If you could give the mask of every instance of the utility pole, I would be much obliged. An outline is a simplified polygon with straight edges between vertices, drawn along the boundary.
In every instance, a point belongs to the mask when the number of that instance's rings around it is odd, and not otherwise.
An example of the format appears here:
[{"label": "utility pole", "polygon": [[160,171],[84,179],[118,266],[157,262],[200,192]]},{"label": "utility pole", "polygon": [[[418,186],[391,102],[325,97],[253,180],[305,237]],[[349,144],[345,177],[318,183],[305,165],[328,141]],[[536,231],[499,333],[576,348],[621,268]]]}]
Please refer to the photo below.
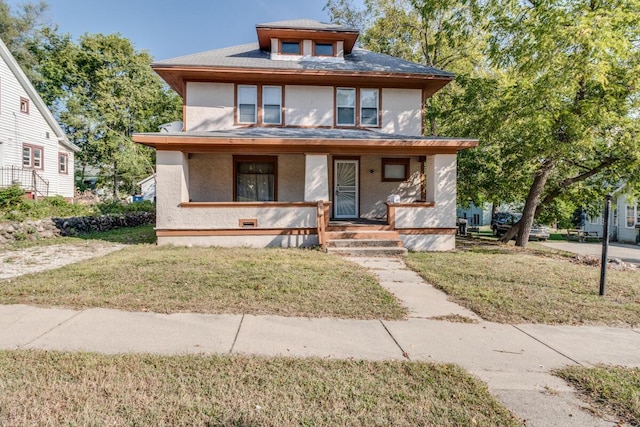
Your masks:
[{"label": "utility pole", "polygon": [[608,264],[609,231],[610,213],[612,194],[606,194],[605,199],[603,233],[602,248],[601,267],[600,280],[599,295],[604,297],[605,293],[606,281],[606,276]]}]

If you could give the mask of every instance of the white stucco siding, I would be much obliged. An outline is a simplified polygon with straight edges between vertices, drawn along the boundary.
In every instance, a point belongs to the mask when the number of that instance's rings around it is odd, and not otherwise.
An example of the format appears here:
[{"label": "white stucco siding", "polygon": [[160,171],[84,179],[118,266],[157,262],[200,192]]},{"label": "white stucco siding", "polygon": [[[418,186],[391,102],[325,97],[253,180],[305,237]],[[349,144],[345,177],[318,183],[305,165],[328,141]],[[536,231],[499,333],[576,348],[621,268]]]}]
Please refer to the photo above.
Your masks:
[{"label": "white stucco siding", "polygon": [[416,136],[422,135],[422,94],[421,90],[415,89],[392,89],[384,88],[381,96],[382,104],[382,116],[381,131],[387,133],[393,133],[405,135]]},{"label": "white stucco siding", "polygon": [[186,102],[185,129],[188,131],[204,131],[226,129],[231,129],[234,125],[234,102],[235,104],[234,84],[230,83],[220,83],[188,82],[186,90]]},{"label": "white stucco siding", "polygon": [[[33,101],[5,62],[0,59],[0,144],[0,166],[4,167],[11,166],[22,168],[22,150],[24,144],[32,145],[43,149],[43,169],[37,169],[37,173],[49,182],[49,196],[58,195],[69,198],[74,197],[74,175],[73,152],[60,144],[55,133]],[[58,152],[69,152],[69,174],[59,174]],[[20,98],[28,99],[29,105],[28,114],[20,111]]]},{"label": "white stucco siding", "polygon": [[317,207],[295,207],[283,206],[245,207],[241,206],[235,207],[177,207],[180,218],[170,218],[156,227],[160,229],[200,229],[204,230],[213,229],[237,229],[242,228],[239,222],[241,220],[253,219],[257,220],[257,229],[266,228],[284,229],[289,228],[317,228]]},{"label": "white stucco siding", "polygon": [[189,180],[189,166],[187,157],[184,153],[172,151],[158,151],[156,155],[157,190],[156,203],[156,227],[160,229],[174,227],[182,222],[182,213],[179,204],[189,200],[188,182]]},{"label": "white stucco siding", "polygon": [[410,159],[410,180],[401,182],[382,182],[382,157],[362,157],[360,161],[360,209],[361,217],[373,219],[386,217],[386,203],[387,197],[393,194],[399,195],[403,203],[413,202],[420,199],[420,164],[415,156]]},{"label": "white stucco siding", "polygon": [[334,118],[334,87],[302,86],[287,85],[285,88],[285,124],[291,126],[333,126]]},{"label": "white stucco siding", "polygon": [[442,154],[427,157],[426,168],[426,201],[434,202],[435,206],[430,208],[422,207],[396,207],[396,228],[455,228],[456,224],[456,154]]}]

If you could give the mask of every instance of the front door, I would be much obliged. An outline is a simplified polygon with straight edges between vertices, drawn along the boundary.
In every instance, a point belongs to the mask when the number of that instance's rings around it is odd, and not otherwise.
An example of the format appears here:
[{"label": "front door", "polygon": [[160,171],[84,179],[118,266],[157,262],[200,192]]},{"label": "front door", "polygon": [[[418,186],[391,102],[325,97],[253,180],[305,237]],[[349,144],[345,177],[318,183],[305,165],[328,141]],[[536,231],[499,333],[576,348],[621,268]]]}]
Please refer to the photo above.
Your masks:
[{"label": "front door", "polygon": [[359,215],[358,196],[358,164],[358,160],[334,160],[334,218],[338,219],[345,218],[357,218]]}]

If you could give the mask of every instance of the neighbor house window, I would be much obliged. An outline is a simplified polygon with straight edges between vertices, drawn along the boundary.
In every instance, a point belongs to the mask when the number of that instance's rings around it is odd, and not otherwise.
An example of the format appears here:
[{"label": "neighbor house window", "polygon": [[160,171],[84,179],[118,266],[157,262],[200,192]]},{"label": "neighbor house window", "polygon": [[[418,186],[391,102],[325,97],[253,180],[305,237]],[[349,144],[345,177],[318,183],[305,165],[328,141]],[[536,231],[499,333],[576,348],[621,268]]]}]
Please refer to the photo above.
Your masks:
[{"label": "neighbor house window", "polygon": [[314,46],[314,55],[317,56],[334,56],[334,47],[333,43],[315,43]]},{"label": "neighbor house window", "polygon": [[257,113],[257,86],[239,85],[237,89],[237,117],[238,123],[250,123],[248,124],[256,123]]},{"label": "neighbor house window", "polygon": [[410,159],[406,158],[382,158],[382,181],[387,182],[398,182],[405,181],[409,180]]},{"label": "neighbor house window", "polygon": [[379,104],[378,99],[378,89],[361,89],[360,94],[360,120],[361,126],[378,126],[378,108]]},{"label": "neighbor house window", "polygon": [[38,146],[28,145],[24,144],[23,147],[22,163],[24,167],[39,169],[43,169],[43,148]]},{"label": "neighbor house window", "polygon": [[59,173],[64,174],[68,174],[68,154],[66,153],[59,153],[59,158],[58,156],[59,164]]},{"label": "neighbor house window", "polygon": [[234,156],[234,173],[235,177],[234,194],[234,200],[240,202],[273,201],[277,200],[277,156]]},{"label": "neighbor house window", "polygon": [[626,227],[628,228],[632,228],[635,226],[636,216],[636,211],[635,206],[631,206],[627,205],[626,208]]},{"label": "neighbor house window", "polygon": [[263,123],[268,124],[282,124],[282,88],[279,86],[263,86],[262,91],[262,109]]},{"label": "neighbor house window", "polygon": [[20,112],[27,114],[29,114],[29,99],[21,97],[20,100]]},{"label": "neighbor house window", "polygon": [[337,120],[336,122],[338,126],[355,126],[356,110],[356,89],[350,88],[338,88],[336,94]]},{"label": "neighbor house window", "polygon": [[298,55],[300,55],[300,42],[298,41],[283,41],[281,44],[281,54]]}]

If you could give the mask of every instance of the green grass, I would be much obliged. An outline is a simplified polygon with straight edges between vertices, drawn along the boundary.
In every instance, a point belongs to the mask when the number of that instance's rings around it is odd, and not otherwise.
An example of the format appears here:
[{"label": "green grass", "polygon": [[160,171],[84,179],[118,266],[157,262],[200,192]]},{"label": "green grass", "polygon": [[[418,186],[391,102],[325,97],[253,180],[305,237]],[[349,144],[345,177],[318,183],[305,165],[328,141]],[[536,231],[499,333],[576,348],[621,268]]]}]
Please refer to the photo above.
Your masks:
[{"label": "green grass", "polygon": [[604,366],[589,368],[573,366],[553,372],[558,376],[564,379],[575,387],[592,403],[603,411],[609,413],[634,426],[640,426],[640,368],[632,368]]},{"label": "green grass", "polygon": [[195,248],[143,245],[134,245],[105,256],[37,274],[22,276],[9,280],[0,281],[0,304],[28,304],[77,308],[96,307],[114,308],[132,311],[268,314],[288,316],[331,317],[373,319],[400,319],[406,317],[406,311],[392,295],[381,287],[374,276],[364,268],[336,256],[313,250],[293,249]]},{"label": "green grass", "polygon": [[[440,253],[410,253],[406,260],[408,266],[415,270],[428,282],[448,293],[451,299],[469,308],[486,320],[504,323],[534,323],[582,325],[595,324],[627,327],[640,325],[640,272],[608,271],[606,297],[598,297],[599,283],[599,268],[576,263],[564,253],[542,249],[522,249],[509,245],[502,245],[485,242],[469,244],[462,243],[462,247],[456,251]],[[530,244],[531,248],[542,247]]]},{"label": "green grass", "polygon": [[172,357],[129,355],[112,356],[28,351],[4,351],[0,356],[0,425],[116,425],[307,426],[519,426],[523,425],[489,395],[486,386],[456,366],[411,362],[378,362],[246,357],[214,357],[188,356]]}]

